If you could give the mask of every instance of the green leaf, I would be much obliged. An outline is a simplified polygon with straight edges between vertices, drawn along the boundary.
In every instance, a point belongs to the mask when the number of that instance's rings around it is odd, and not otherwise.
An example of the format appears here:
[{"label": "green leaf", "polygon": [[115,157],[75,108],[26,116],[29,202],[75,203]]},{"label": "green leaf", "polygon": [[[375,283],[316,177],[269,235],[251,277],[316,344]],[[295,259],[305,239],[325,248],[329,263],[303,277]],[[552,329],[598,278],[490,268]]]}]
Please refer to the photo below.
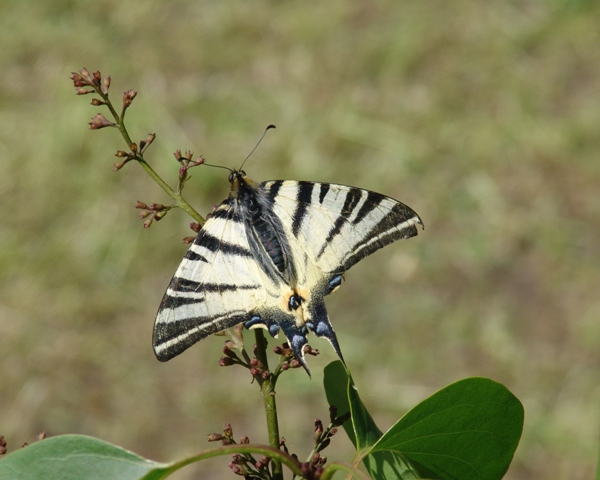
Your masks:
[{"label": "green leaf", "polygon": [[[324,379],[323,381],[327,400],[329,404],[337,407],[339,416],[340,416],[350,411],[350,404],[348,398],[349,377],[342,362],[338,360],[331,363],[324,368]],[[353,423],[346,421],[343,425],[344,430],[355,447],[357,446],[356,436],[354,432]]]},{"label": "green leaf", "polygon": [[506,387],[489,379],[481,378],[470,378],[454,383],[436,393],[409,412],[378,440],[372,451],[387,451],[400,453],[419,469],[420,473],[433,478],[470,480],[475,479],[501,479],[507,470],[517,446],[522,432],[524,413],[521,403]]},{"label": "green leaf", "polygon": [[362,459],[365,467],[373,479],[395,479],[410,480],[419,478],[402,456],[392,452],[384,451],[369,454],[370,449],[383,434],[378,427],[362,402],[346,368],[341,361],[336,361],[329,364],[324,370],[324,383],[327,399],[330,405],[335,405],[338,409],[338,415],[351,411],[351,422],[345,422],[343,426],[350,439],[355,446],[358,454]]},{"label": "green leaf", "polygon": [[157,480],[164,477],[169,466],[165,464],[150,461],[122,448],[92,437],[80,435],[63,435],[45,439],[11,453],[0,461],[0,480],[103,480],[110,479],[131,480]]}]

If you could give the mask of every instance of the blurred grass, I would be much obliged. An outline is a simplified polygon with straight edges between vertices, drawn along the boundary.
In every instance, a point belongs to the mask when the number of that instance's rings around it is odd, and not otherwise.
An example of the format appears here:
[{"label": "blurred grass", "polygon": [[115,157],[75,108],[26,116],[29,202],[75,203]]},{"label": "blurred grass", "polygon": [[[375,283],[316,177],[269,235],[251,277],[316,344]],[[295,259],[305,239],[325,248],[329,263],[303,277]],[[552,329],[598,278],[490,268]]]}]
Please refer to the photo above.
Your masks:
[{"label": "blurred grass", "polygon": [[[346,183],[379,191],[404,201],[422,215],[427,229],[417,238],[387,248],[351,270],[343,289],[328,300],[329,313],[363,398],[384,430],[418,401],[451,382],[467,376],[487,376],[504,383],[525,403],[526,423],[522,442],[506,479],[587,479],[593,476],[598,451],[600,380],[600,159],[600,6],[593,1],[427,2],[324,2],[308,6],[295,2],[63,1],[49,3],[5,1],[0,16],[0,200],[3,204],[0,237],[0,346],[4,363],[0,376],[0,432],[14,449],[40,432],[92,434],[162,462],[207,447],[204,436],[231,421],[236,435],[266,442],[260,396],[244,372],[216,367],[222,340],[209,339],[165,365],[155,361],[150,345],[153,318],[165,288],[186,248],[179,243],[190,220],[176,211],[145,232],[133,209],[135,201],[169,201],[134,164],[114,175],[114,151],[123,147],[115,131],[89,132],[86,123],[100,109],[87,105],[89,97],[75,97],[67,76],[84,66],[113,76],[112,96],[132,87],[140,92],[127,116],[134,139],[158,132],[149,159],[166,178],[176,178],[171,151],[189,148],[224,166],[237,167],[269,122],[277,125],[245,168],[253,179],[290,178]],[[312,381],[297,371],[282,378],[278,391],[283,436],[302,459],[308,453],[314,416],[327,418],[320,371],[335,356],[324,342],[312,342],[323,354],[311,361]],[[228,189],[225,175],[217,169],[197,169],[187,188],[188,199],[203,213],[224,198]],[[227,478],[225,460],[182,472],[178,478]],[[350,444],[339,435],[327,456],[348,455]]]}]

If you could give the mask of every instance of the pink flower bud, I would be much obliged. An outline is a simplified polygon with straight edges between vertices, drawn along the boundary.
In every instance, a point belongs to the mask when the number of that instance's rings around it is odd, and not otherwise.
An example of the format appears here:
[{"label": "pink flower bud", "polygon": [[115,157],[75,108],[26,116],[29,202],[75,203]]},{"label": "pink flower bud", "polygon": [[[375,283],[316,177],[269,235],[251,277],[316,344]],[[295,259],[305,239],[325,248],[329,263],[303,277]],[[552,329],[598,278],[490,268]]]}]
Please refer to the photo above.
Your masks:
[{"label": "pink flower bud", "polygon": [[114,128],[115,124],[107,120],[102,114],[98,113],[93,117],[91,122],[89,122],[90,128],[92,130],[99,129],[112,126],[113,126]]},{"label": "pink flower bud", "polygon": [[108,93],[108,89],[109,91],[111,81],[111,77],[109,76],[105,77],[104,77],[102,81],[102,91],[106,96]]},{"label": "pink flower bud", "polygon": [[136,96],[137,92],[133,90],[129,90],[123,93],[123,110],[127,109],[131,104],[133,100]]},{"label": "pink flower bud", "polygon": [[195,239],[195,237],[184,237],[182,241],[183,244],[192,244]]},{"label": "pink flower bud", "polygon": [[228,357],[221,357],[219,360],[218,365],[221,366],[230,366],[234,364],[234,360],[232,358]]},{"label": "pink flower bud", "polygon": [[101,73],[98,71],[97,71],[93,73],[93,77],[92,82],[95,86],[100,87],[101,81]]},{"label": "pink flower bud", "polygon": [[80,88],[77,89],[76,94],[79,95],[83,95],[96,92],[92,89],[88,89],[80,87]]}]

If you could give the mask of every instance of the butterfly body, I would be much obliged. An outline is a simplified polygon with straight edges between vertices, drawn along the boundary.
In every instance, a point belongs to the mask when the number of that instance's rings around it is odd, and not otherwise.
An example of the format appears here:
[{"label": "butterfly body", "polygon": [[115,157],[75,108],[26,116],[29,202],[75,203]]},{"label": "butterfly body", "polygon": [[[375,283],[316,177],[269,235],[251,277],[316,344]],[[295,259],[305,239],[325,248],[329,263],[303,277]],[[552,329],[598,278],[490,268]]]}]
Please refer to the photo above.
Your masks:
[{"label": "butterfly body", "polygon": [[247,178],[242,170],[230,173],[231,190],[229,196],[218,206],[202,228],[183,259],[164,296],[156,319],[153,340],[155,354],[159,360],[166,361],[184,351],[202,338],[242,322],[248,328],[266,328],[273,337],[282,331],[297,358],[308,372],[303,350],[309,330],[327,339],[342,359],[341,350],[325,309],[324,297],[340,287],[343,273],[361,259],[378,249],[398,239],[411,237],[417,234],[416,224],[423,224],[417,214],[404,204],[377,193],[348,186],[313,182],[278,180],[256,183]]}]

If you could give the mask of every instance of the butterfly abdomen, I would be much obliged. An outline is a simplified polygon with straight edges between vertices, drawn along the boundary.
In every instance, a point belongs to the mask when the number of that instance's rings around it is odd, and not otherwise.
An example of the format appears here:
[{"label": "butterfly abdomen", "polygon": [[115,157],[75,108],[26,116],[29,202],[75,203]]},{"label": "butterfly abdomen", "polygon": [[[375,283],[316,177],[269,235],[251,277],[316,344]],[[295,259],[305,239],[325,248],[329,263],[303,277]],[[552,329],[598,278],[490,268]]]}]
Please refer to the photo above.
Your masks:
[{"label": "butterfly abdomen", "polygon": [[277,269],[278,271],[283,273],[285,268],[285,261],[282,247],[277,237],[274,227],[258,212],[252,220],[252,225],[259,238],[261,244]]}]

